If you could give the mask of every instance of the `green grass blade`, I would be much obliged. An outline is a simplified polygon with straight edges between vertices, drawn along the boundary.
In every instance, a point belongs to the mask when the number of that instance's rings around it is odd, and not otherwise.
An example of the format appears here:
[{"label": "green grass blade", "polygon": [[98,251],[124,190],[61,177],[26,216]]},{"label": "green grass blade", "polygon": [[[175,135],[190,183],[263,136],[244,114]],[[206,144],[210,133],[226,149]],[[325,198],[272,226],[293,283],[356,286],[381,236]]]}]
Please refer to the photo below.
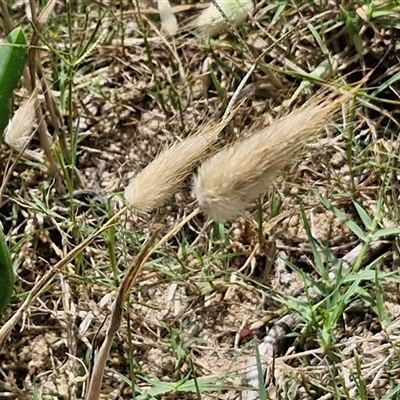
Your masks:
[{"label": "green grass blade", "polygon": [[371,230],[373,224],[373,220],[372,219],[362,207],[360,204],[355,201],[353,201],[353,203],[357,211],[357,212],[361,219],[366,229]]},{"label": "green grass blade", "polygon": [[0,229],[0,315],[4,312],[8,305],[9,305],[13,289],[14,280],[13,273],[13,269],[9,249],[5,241],[4,235],[2,229]]},{"label": "green grass blade", "polygon": [[[400,385],[398,385],[390,390],[390,391],[386,393],[387,394],[380,399],[383,400],[387,400],[396,399],[399,397],[397,396],[400,391]],[[396,397],[393,396],[397,395],[396,396]]]},{"label": "green grass blade", "polygon": [[311,245],[315,264],[315,266],[320,274],[324,279],[324,280],[328,280],[328,270],[324,267],[324,263],[321,257],[321,255],[317,244],[316,241],[313,236],[311,230],[311,228],[307,219],[303,206],[301,206],[301,213],[304,226]]},{"label": "green grass blade", "polygon": [[27,41],[24,33],[21,28],[16,28],[7,36],[2,45],[0,45],[0,142],[1,142],[4,130],[8,123],[10,112],[10,101],[13,91],[20,81],[26,61],[27,55]]},{"label": "green grass blade", "polygon": [[372,238],[378,238],[391,236],[400,234],[400,229],[395,227],[390,227],[392,228],[386,228],[380,229],[373,233]]},{"label": "green grass blade", "polygon": [[256,354],[257,369],[259,388],[259,399],[262,400],[267,400],[268,398],[265,386],[264,375],[262,367],[261,357],[258,346],[256,344],[255,348]]},{"label": "green grass blade", "polygon": [[367,235],[365,234],[363,229],[359,226],[344,213],[335,207],[324,197],[317,192],[315,192],[316,196],[320,199],[321,203],[330,211],[333,212],[336,217],[343,223],[359,238],[365,241],[367,237]]}]

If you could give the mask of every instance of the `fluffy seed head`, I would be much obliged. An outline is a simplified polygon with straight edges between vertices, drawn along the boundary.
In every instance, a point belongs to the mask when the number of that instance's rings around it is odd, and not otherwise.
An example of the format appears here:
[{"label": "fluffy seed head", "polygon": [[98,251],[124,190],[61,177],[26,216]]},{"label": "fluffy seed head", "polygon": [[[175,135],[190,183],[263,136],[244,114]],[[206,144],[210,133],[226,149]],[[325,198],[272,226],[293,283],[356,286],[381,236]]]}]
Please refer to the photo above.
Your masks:
[{"label": "fluffy seed head", "polygon": [[212,146],[221,131],[229,122],[229,118],[212,126],[205,127],[201,132],[190,137],[176,144],[164,151],[157,157],[145,168],[134,177],[125,190],[125,197],[127,201],[133,209],[139,212],[147,212],[162,205],[165,200],[172,196],[181,184],[184,179],[190,174],[198,161],[205,156],[206,151]]},{"label": "fluffy seed head", "polygon": [[276,121],[259,132],[228,147],[202,163],[194,180],[194,192],[198,203],[205,213],[217,220],[231,220],[243,214],[255,198],[266,191],[273,182],[281,169],[292,160],[295,153],[312,137],[318,134],[329,119],[351,95],[347,94],[335,99],[331,97],[321,102],[323,96],[319,96],[301,108]]},{"label": "fluffy seed head", "polygon": [[19,152],[25,147],[30,138],[34,125],[36,117],[35,110],[37,91],[34,91],[29,98],[16,112],[13,117],[9,122],[5,130],[4,139],[7,144],[15,150]]},{"label": "fluffy seed head", "polygon": [[177,33],[178,29],[178,25],[177,20],[173,12],[170,4],[168,0],[158,0],[158,8],[163,32],[169,36],[173,36]]},{"label": "fluffy seed head", "polygon": [[227,19],[232,26],[236,27],[246,20],[249,14],[253,12],[254,6],[252,0],[215,0],[218,6],[218,8],[214,3],[210,3],[209,7],[203,10],[197,18],[192,22],[191,27],[206,35],[213,36],[228,28]]}]

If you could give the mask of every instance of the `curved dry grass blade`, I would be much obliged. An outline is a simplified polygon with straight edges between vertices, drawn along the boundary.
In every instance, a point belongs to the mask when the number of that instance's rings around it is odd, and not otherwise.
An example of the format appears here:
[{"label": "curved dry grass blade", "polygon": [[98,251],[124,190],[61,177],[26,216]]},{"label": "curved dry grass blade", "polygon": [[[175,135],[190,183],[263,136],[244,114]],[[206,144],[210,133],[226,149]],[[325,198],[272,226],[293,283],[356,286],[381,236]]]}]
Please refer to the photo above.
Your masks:
[{"label": "curved dry grass blade", "polygon": [[133,283],[136,279],[143,265],[148,253],[156,238],[158,232],[155,232],[140,251],[135,260],[125,275],[120,287],[116,298],[114,302],[111,316],[111,320],[103,343],[96,358],[88,389],[86,396],[86,400],[95,400],[99,399],[104,371],[109,352],[111,348],[115,332],[117,331],[120,325],[122,318],[124,300],[130,289]]},{"label": "curved dry grass blade", "polygon": [[135,261],[126,273],[122,281],[112,308],[111,318],[104,341],[97,356],[94,366],[85,400],[98,400],[100,397],[101,386],[105,367],[108,356],[113,340],[115,334],[118,330],[122,319],[123,308],[123,304],[129,293],[132,286],[136,280],[138,275],[149,258],[159,247],[170,239],[174,235],[189,221],[199,213],[201,209],[197,208],[180,222],[151,248],[149,247],[153,244],[158,232],[153,233],[151,237],[137,256]]}]

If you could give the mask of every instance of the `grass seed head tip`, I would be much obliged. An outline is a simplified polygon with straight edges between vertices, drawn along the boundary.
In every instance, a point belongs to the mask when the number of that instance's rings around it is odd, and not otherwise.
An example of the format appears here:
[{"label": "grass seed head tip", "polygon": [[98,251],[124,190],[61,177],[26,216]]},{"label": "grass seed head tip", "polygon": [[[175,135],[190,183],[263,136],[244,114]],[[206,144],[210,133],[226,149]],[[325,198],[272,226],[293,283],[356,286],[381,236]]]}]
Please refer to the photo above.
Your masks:
[{"label": "grass seed head tip", "polygon": [[170,4],[168,0],[158,0],[158,8],[161,22],[162,30],[166,35],[171,36],[175,36],[178,31],[178,23],[176,17],[173,12]]},{"label": "grass seed head tip", "polygon": [[36,118],[36,102],[37,90],[35,90],[27,100],[18,108],[13,117],[9,122],[4,133],[4,140],[10,147],[19,152],[25,147],[30,138],[30,136],[33,130]]},{"label": "grass seed head tip", "polygon": [[[253,0],[215,0],[216,4],[212,3],[205,9],[200,14],[192,23],[192,27],[204,34],[211,36],[215,36],[222,31],[227,29],[230,24],[235,28],[245,21],[249,14],[251,14],[254,8]],[[228,19],[229,24],[227,22]]]}]

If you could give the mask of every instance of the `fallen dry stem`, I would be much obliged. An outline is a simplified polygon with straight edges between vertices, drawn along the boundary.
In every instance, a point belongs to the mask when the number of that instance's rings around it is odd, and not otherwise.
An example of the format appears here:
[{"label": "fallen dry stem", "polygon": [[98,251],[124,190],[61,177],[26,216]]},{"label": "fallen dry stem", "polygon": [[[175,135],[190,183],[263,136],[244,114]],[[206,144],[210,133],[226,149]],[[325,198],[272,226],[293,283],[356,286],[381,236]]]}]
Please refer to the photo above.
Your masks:
[{"label": "fallen dry stem", "polygon": [[[39,37],[39,33],[44,27],[56,3],[54,0],[50,1],[43,10],[38,19],[37,13],[36,4],[31,0],[30,5],[32,16],[33,26],[36,27],[30,42],[28,60],[29,77],[25,72],[24,75],[25,84],[30,92],[32,90],[36,87],[36,76],[37,66],[41,64],[40,53],[37,49],[40,38]],[[41,145],[45,153],[48,164],[48,171],[49,175],[55,178],[55,184],[57,192],[63,196],[65,193],[65,189],[52,149],[52,142],[46,125],[44,121],[43,112],[39,103],[36,108],[36,115],[39,122],[38,127],[39,137]]]},{"label": "fallen dry stem", "polygon": [[38,125],[38,129],[40,141],[42,147],[45,153],[48,164],[49,165],[48,170],[49,175],[55,178],[55,183],[57,192],[61,195],[63,195],[66,193],[60,171],[58,169],[54,155],[52,150],[52,146],[47,127],[44,121],[44,116],[41,109],[40,104],[36,109],[37,120],[39,121]]}]

